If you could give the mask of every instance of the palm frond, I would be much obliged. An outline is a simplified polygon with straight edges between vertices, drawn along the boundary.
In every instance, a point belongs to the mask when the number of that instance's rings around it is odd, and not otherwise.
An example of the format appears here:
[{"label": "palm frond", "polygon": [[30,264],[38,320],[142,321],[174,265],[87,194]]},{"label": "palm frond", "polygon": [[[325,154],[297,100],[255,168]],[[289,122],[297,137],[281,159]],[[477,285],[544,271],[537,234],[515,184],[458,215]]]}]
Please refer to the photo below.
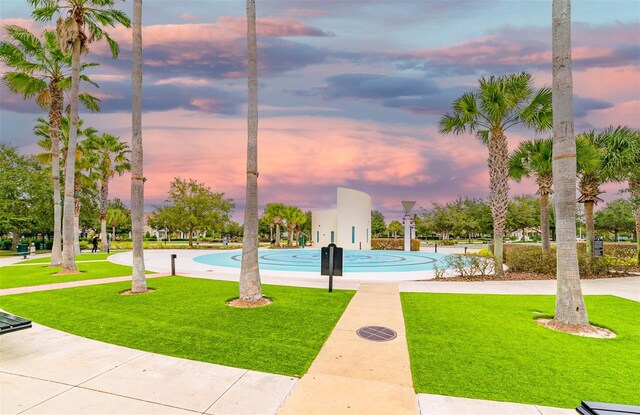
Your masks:
[{"label": "palm frond", "polygon": [[83,93],[79,94],[79,99],[85,107],[86,108],[93,112],[99,112],[100,110],[100,106],[99,104],[101,100],[87,93]]},{"label": "palm frond", "polygon": [[25,98],[31,98],[47,87],[47,83],[40,79],[21,72],[10,72],[3,75],[3,80],[6,86],[13,92],[21,95]]}]

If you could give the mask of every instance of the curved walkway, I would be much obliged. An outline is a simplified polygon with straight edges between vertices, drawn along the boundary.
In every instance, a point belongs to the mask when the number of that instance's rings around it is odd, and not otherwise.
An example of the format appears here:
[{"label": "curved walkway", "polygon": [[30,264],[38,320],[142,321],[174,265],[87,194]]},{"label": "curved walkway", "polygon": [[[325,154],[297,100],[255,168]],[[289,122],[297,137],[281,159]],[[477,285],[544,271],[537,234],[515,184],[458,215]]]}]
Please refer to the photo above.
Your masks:
[{"label": "curved walkway", "polygon": [[[129,414],[159,413],[294,414],[321,413],[379,414],[396,413],[440,415],[496,414],[549,415],[574,414],[574,410],[414,393],[411,380],[399,291],[515,294],[555,294],[555,281],[461,282],[423,282],[407,281],[396,283],[360,284],[359,280],[347,280],[336,277],[336,288],[354,288],[358,291],[306,375],[298,379],[158,355],[86,339],[34,324],[34,328],[4,335],[0,347],[0,413],[51,414],[58,413],[75,414],[98,413]],[[582,281],[584,294],[610,294],[640,301],[640,277]],[[386,325],[399,333],[396,339],[385,344],[368,342],[357,337],[354,330],[365,325]],[[311,276],[267,275],[262,274],[264,283],[321,287],[326,287],[326,277]],[[237,280],[237,275],[220,270],[184,272],[189,265],[178,262],[177,274],[216,279]],[[147,268],[167,274],[170,267],[169,260]],[[169,259],[172,251],[162,251],[161,258]],[[182,250],[176,252],[185,259],[188,255]],[[91,280],[96,284],[110,282],[105,280]],[[122,254],[113,256],[126,263]]]}]

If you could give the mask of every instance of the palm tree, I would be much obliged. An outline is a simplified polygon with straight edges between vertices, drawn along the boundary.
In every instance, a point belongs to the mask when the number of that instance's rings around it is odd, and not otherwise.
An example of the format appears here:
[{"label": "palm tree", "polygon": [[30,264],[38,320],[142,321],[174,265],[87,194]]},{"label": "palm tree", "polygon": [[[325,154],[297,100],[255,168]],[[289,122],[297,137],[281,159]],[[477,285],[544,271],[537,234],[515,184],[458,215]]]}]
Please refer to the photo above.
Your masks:
[{"label": "palm tree", "polygon": [[[73,234],[72,244],[75,255],[80,253],[79,235],[80,231],[79,223],[80,211],[83,197],[93,198],[94,189],[97,178],[92,168],[93,164],[90,154],[90,150],[87,144],[97,135],[97,130],[91,127],[82,128],[84,122],[80,119],[78,123],[78,138],[84,138],[76,148],[74,159],[75,163],[74,186],[73,215]],[[51,148],[53,140],[51,137],[51,129],[48,122],[40,117],[34,129],[34,133],[37,137],[41,137],[37,144],[47,152],[38,155],[39,160],[44,163],[52,163],[52,155]],[[68,143],[70,122],[68,117],[64,116],[60,119],[59,140],[61,145],[60,152],[63,162],[63,169],[66,169],[66,162],[68,155]]]},{"label": "palm tree", "polygon": [[452,104],[453,113],[444,115],[440,122],[440,133],[445,134],[452,133],[457,135],[473,133],[489,148],[488,164],[490,176],[490,195],[494,232],[494,254],[496,275],[503,275],[503,243],[506,214],[508,206],[508,172],[509,156],[505,131],[511,127],[521,124],[532,128],[539,132],[548,130],[551,126],[551,90],[546,86],[534,92],[532,75],[526,73],[501,76],[482,77],[479,81],[479,88],[464,94]]},{"label": "palm tree", "polygon": [[640,231],[640,167],[640,132],[639,130],[621,126],[616,127],[610,126],[596,136],[596,144],[600,147],[604,149],[602,160],[603,170],[609,173],[610,180],[618,182],[622,182],[626,181],[628,183],[631,200],[634,210],[634,215],[636,227],[637,253],[637,262],[640,266],[640,236],[638,236]]},{"label": "palm tree", "polygon": [[270,227],[274,224],[276,229],[275,241],[275,245],[279,247],[280,246],[281,230],[281,226],[283,222],[285,215],[286,205],[279,203],[268,203],[265,208],[265,213],[264,217],[267,222],[270,223]]},{"label": "palm tree", "polygon": [[594,206],[603,200],[598,196],[602,193],[600,185],[611,179],[611,172],[604,169],[603,163],[604,149],[598,145],[595,131],[591,131],[576,135],[577,173],[579,179],[578,184],[578,188],[580,192],[580,196],[577,201],[584,204],[585,220],[585,226],[586,252],[588,257],[592,256],[593,242],[595,237],[594,224]]},{"label": "palm tree", "polygon": [[70,103],[70,130],[65,175],[63,218],[63,235],[62,274],[78,273],[75,261],[73,246],[73,213],[75,160],[74,156],[77,144],[78,112],[80,72],[81,66],[80,62],[81,54],[86,53],[89,43],[106,38],[114,58],[118,56],[118,44],[101,28],[105,26],[113,27],[118,23],[130,28],[129,18],[121,11],[112,9],[114,0],[66,0],[63,5],[60,0],[29,0],[30,4],[35,7],[32,15],[36,21],[50,21],[56,13],[67,13],[66,18],[59,17],[56,26],[57,37],[64,52],[71,50],[71,61],[72,65]]},{"label": "palm tree", "polygon": [[521,143],[516,151],[512,155],[509,162],[509,176],[518,182],[524,177],[529,177],[534,176],[538,189],[540,209],[540,221],[542,237],[542,247],[543,251],[550,251],[550,234],[548,210],[549,199],[549,195],[553,193],[552,187],[553,183],[552,166],[552,148],[553,144],[552,139],[534,139],[536,140],[526,141]]},{"label": "palm tree", "polygon": [[133,257],[132,290],[135,293],[147,291],[143,251],[144,213],[144,187],[143,164],[142,125],[141,119],[142,109],[142,0],[134,0],[133,17],[133,57],[132,80],[132,167],[131,188]]},{"label": "palm tree", "polygon": [[285,219],[287,228],[288,240],[288,246],[293,246],[293,239],[296,228],[300,226],[306,222],[307,218],[305,214],[299,208],[292,206],[285,206]]},{"label": "palm tree", "polygon": [[552,88],[553,94],[553,171],[555,196],[554,200],[555,208],[557,251],[557,289],[554,322],[564,325],[585,326],[589,324],[581,288],[575,239],[576,233],[576,223],[575,219],[576,203],[575,195],[577,166],[576,157],[576,142],[574,136],[573,111],[573,94],[571,62],[571,41],[570,0],[553,0],[552,9],[552,40],[553,74]]},{"label": "palm tree", "polygon": [[[69,71],[71,66],[71,56],[62,52],[53,32],[45,30],[43,34],[43,40],[20,26],[10,25],[5,28],[9,41],[0,41],[0,60],[11,70],[3,75],[3,80],[11,92],[22,95],[25,99],[35,97],[37,103],[43,108],[48,108],[49,114],[49,124],[51,128],[51,143],[50,147],[54,206],[54,234],[50,266],[60,266],[62,261],[61,240],[61,212],[60,185],[59,132],[64,98],[62,89],[67,89],[70,85]],[[87,108],[93,111],[99,111],[98,99],[84,92],[79,98]],[[97,86],[86,75],[82,75],[81,79]],[[81,66],[81,70],[90,66],[96,66],[96,63],[89,63]]]},{"label": "palm tree", "polygon": [[89,153],[89,163],[99,176],[99,195],[100,217],[101,230],[100,235],[102,252],[107,252],[108,248],[106,217],[108,204],[109,184],[110,179],[117,173],[121,175],[125,172],[131,170],[131,166],[127,156],[130,151],[128,145],[119,138],[109,134],[103,133],[104,134],[94,136],[86,142]]},{"label": "palm tree", "polygon": [[247,18],[248,70],[248,131],[247,154],[247,173],[246,200],[244,220],[243,245],[241,272],[239,279],[239,288],[240,300],[250,303],[257,303],[262,299],[261,284],[258,262],[258,193],[257,144],[258,113],[257,102],[257,50],[256,27],[256,13],[255,0],[246,0]]}]

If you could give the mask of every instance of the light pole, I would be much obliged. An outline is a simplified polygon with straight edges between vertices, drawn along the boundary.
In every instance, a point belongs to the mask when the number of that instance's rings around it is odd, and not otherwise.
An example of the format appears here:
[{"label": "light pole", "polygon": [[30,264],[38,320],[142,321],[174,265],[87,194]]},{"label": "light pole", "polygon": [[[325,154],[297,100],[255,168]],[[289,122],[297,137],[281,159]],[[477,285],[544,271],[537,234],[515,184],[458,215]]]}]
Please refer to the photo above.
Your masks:
[{"label": "light pole", "polygon": [[410,247],[412,232],[411,233],[412,227],[413,216],[409,214],[414,205],[415,205],[416,201],[402,201],[403,209],[404,207],[405,214],[403,218],[404,230],[404,251],[411,251]]}]

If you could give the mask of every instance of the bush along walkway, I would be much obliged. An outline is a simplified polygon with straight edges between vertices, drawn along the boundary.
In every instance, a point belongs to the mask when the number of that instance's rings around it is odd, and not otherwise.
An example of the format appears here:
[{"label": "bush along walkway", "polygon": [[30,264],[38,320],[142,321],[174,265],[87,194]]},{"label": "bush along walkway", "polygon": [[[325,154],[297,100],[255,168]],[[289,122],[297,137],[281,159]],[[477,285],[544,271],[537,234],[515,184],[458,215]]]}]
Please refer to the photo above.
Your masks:
[{"label": "bush along walkway", "polygon": [[[362,284],[307,373],[299,382],[292,394],[281,409],[278,415],[297,414],[336,414],[340,413],[363,414],[418,414],[416,395],[413,388],[401,305],[397,284]],[[356,332],[364,326],[381,326],[395,331],[398,336],[389,341],[373,341],[359,337]],[[377,340],[381,339],[385,332],[367,331]]]}]

